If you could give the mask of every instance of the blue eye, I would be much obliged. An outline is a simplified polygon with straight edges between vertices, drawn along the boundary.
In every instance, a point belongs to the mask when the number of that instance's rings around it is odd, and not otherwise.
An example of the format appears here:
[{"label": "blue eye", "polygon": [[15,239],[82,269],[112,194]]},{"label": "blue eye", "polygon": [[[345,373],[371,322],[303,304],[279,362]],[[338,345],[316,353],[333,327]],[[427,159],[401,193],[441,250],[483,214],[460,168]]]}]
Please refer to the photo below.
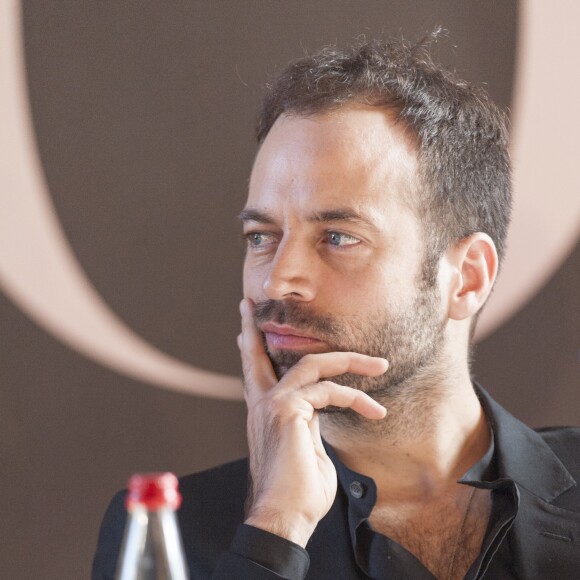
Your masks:
[{"label": "blue eye", "polygon": [[256,246],[261,244],[263,240],[263,235],[259,233],[253,233],[248,236],[248,240],[250,244]]},{"label": "blue eye", "polygon": [[347,234],[332,231],[327,233],[327,239],[329,244],[333,246],[347,246],[354,245],[360,243],[359,239]]},{"label": "blue eye", "polygon": [[247,241],[249,246],[255,248],[261,247],[273,241],[273,237],[272,234],[263,233],[259,232],[250,232],[244,235],[244,237]]}]

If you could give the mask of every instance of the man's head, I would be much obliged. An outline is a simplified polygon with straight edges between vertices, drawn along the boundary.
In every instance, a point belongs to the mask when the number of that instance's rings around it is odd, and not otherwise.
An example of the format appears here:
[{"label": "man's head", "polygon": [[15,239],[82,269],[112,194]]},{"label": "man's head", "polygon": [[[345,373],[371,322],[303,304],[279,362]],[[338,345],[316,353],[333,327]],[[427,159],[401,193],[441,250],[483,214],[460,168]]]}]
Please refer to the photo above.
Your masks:
[{"label": "man's head", "polygon": [[[348,383],[373,392],[388,390],[435,366],[441,353],[448,318],[472,318],[489,292],[489,287],[466,306],[465,298],[450,298],[467,281],[472,282],[482,248],[502,247],[509,214],[509,173],[505,130],[501,116],[483,95],[438,69],[428,58],[425,47],[412,48],[403,43],[368,43],[343,52],[331,48],[291,64],[269,90],[258,120],[258,138],[261,144],[252,173],[247,207],[242,214],[248,249],[244,271],[244,294],[257,303],[257,321],[265,336],[270,356],[281,375],[305,353],[344,349],[387,357],[392,367],[382,379],[349,379]],[[444,264],[441,259],[455,244],[458,248]],[[469,262],[465,272],[457,265]]]},{"label": "man's head", "polygon": [[307,117],[338,109],[349,103],[363,103],[391,111],[399,122],[415,139],[417,151],[417,174],[415,208],[423,224],[426,246],[426,276],[433,276],[437,257],[451,244],[479,231],[487,233],[494,241],[500,261],[503,257],[511,210],[510,162],[507,148],[508,140],[505,117],[489,99],[484,91],[474,88],[433,62],[429,50],[438,33],[434,33],[416,46],[401,40],[360,42],[345,50],[331,47],[291,63],[268,88],[257,118],[256,129],[258,141],[262,143],[281,114],[290,114]]}]

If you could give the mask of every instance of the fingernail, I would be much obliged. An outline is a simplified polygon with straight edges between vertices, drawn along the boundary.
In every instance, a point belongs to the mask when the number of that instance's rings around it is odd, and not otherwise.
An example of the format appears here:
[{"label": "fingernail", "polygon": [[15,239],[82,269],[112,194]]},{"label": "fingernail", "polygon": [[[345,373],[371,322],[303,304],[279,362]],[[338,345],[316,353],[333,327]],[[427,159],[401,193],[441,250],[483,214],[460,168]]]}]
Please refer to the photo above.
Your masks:
[{"label": "fingernail", "polygon": [[239,310],[240,308],[240,314],[243,315],[247,312],[247,304],[245,299],[242,299],[240,303]]}]

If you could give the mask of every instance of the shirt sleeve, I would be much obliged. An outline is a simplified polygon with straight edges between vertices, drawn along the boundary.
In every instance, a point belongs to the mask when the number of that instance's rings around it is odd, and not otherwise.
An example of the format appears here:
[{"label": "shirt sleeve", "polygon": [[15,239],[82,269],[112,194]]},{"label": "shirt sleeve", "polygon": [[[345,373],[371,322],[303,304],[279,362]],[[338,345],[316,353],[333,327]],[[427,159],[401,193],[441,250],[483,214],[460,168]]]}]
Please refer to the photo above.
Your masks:
[{"label": "shirt sleeve", "polygon": [[309,557],[307,552],[300,546],[286,539],[246,524],[242,524],[238,528],[230,547],[229,551],[223,554],[219,561],[212,578],[218,580],[235,578],[237,579],[268,580],[283,578],[289,580],[303,580],[306,576],[309,566]]}]

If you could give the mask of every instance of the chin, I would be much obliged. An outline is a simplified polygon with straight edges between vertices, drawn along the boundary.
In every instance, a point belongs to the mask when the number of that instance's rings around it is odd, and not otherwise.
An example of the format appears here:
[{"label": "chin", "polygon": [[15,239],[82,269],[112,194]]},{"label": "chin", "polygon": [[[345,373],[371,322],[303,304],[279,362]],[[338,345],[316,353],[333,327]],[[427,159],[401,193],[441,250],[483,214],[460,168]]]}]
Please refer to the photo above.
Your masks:
[{"label": "chin", "polygon": [[273,352],[267,352],[278,380],[279,380],[298,362],[309,352],[303,352],[287,350],[277,350]]}]

